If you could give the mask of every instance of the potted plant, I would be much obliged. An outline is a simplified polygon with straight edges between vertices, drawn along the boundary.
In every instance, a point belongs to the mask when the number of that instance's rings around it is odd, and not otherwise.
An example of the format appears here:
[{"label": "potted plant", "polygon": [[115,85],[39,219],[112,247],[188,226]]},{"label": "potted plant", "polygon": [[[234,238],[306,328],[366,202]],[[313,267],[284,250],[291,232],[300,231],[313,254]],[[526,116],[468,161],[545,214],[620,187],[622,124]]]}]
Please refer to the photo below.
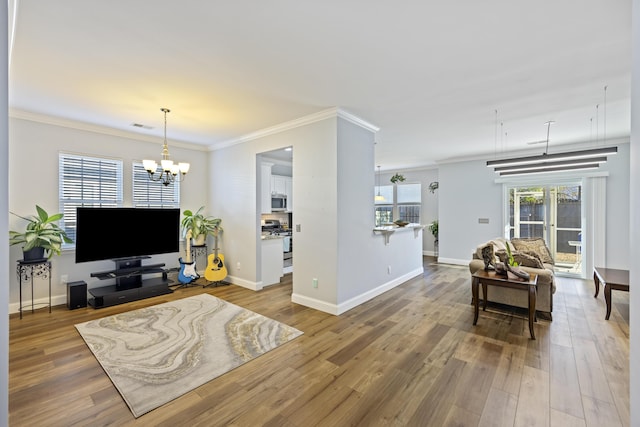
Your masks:
[{"label": "potted plant", "polygon": [[210,235],[217,235],[222,229],[220,225],[222,219],[210,217],[208,217],[201,213],[204,208],[203,206],[194,213],[190,210],[184,210],[184,216],[181,222],[184,236],[185,236],[190,229],[195,246],[203,245],[207,236]]},{"label": "potted plant", "polygon": [[28,222],[24,232],[12,231],[9,232],[9,241],[10,245],[23,244],[24,260],[29,261],[44,259],[45,255],[45,251],[48,251],[47,258],[50,259],[54,254],[59,255],[61,252],[62,243],[73,243],[64,230],[55,222],[63,218],[63,214],[59,213],[49,216],[47,212],[36,204],[37,215],[29,217],[24,217],[14,214]]},{"label": "potted plant", "polygon": [[438,220],[434,220],[433,222],[428,225],[428,228],[434,237],[436,245],[438,241]]},{"label": "potted plant", "polygon": [[397,173],[390,178],[390,182],[394,184],[395,184],[398,182],[403,182],[407,179],[402,175],[403,174]]}]

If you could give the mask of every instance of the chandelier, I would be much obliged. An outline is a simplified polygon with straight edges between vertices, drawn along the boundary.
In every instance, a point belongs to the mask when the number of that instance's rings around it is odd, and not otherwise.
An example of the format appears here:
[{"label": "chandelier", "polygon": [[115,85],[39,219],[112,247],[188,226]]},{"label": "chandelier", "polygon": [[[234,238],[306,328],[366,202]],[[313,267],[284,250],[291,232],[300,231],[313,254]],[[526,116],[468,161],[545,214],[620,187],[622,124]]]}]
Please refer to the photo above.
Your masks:
[{"label": "chandelier", "polygon": [[166,117],[170,110],[166,108],[161,108],[161,110],[164,114],[164,139],[162,153],[162,159],[160,162],[161,169],[158,174],[158,163],[153,160],[143,160],[143,165],[148,174],[150,180],[155,182],[159,181],[166,186],[176,181],[181,182],[189,170],[190,164],[182,162],[175,164],[170,158],[166,135],[167,121]]}]

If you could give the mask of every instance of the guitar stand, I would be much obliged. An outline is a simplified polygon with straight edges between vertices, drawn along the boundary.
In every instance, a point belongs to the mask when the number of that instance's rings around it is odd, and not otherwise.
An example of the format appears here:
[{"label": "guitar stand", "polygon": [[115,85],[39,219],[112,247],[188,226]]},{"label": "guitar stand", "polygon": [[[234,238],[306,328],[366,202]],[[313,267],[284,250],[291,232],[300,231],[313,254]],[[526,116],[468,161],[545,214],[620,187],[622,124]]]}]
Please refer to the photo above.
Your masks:
[{"label": "guitar stand", "polygon": [[178,282],[178,285],[174,287],[171,287],[172,291],[197,285],[197,283],[195,283],[197,279],[195,279],[188,283],[184,283]]},{"label": "guitar stand", "polygon": [[208,282],[201,287],[205,288],[210,286],[217,287],[223,285],[228,285],[230,284],[223,281],[211,281],[213,282],[206,281]]}]

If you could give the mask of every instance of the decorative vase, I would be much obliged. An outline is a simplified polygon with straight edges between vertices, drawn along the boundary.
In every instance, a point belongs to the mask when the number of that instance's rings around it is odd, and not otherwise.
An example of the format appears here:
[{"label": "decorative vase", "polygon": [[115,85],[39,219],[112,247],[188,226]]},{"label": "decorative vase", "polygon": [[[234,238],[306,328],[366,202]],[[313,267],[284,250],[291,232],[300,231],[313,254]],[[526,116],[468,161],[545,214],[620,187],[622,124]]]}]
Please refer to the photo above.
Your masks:
[{"label": "decorative vase", "polygon": [[201,246],[205,244],[206,238],[206,234],[199,234],[198,236],[193,239],[193,245],[196,246]]},{"label": "decorative vase", "polygon": [[42,247],[35,247],[27,251],[23,251],[23,260],[26,261],[37,261],[41,260],[46,259],[44,255],[45,249]]}]

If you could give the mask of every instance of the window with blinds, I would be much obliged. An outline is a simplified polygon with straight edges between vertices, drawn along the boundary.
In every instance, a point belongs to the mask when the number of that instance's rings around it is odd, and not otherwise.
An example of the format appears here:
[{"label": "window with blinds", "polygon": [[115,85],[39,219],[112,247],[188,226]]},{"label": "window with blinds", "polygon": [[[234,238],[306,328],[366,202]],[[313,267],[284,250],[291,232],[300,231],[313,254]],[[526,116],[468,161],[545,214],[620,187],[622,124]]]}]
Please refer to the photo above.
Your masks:
[{"label": "window with blinds", "polygon": [[[122,160],[100,158],[59,153],[59,198],[60,210],[64,215],[60,225],[64,228],[68,236],[75,242],[76,230],[76,208],[81,207],[122,207],[123,197],[122,185],[123,181]],[[63,246],[69,247],[74,246],[68,244]]]},{"label": "window with blinds", "polygon": [[161,208],[180,208],[180,182],[175,182],[165,186],[160,182],[154,182],[149,179],[148,174],[141,162],[133,162],[132,168],[133,186],[133,207]]},{"label": "window with blinds", "polygon": [[421,199],[421,183],[414,183],[412,184],[397,184],[397,193],[396,198],[398,209],[398,219],[412,223],[420,223]]}]

